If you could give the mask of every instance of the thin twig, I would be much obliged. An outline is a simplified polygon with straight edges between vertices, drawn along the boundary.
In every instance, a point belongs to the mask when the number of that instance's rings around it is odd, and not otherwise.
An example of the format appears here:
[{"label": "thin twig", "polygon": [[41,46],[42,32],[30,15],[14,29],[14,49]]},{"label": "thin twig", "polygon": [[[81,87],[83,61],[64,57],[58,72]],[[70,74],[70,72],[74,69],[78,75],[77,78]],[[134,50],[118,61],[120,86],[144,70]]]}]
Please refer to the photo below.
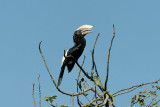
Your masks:
[{"label": "thin twig", "polygon": [[[92,77],[87,74],[89,73],[86,73],[82,67],[81,67],[77,61],[76,59],[75,61],[75,58],[73,56],[69,55],[64,57],[68,58],[70,58],[68,57],[72,58],[77,65],[82,71],[85,75],[86,77],[92,81],[94,81]],[[104,91],[104,90],[99,84],[98,87],[102,90],[100,91]]]},{"label": "thin twig", "polygon": [[109,65],[110,57],[110,53],[112,46],[113,41],[115,36],[115,28],[113,23],[113,35],[110,45],[108,54],[107,67],[107,71],[105,83],[104,88],[105,86],[105,92],[107,89],[107,85],[109,72]]},{"label": "thin twig", "polygon": [[[98,73],[97,68],[95,63],[94,54],[96,43],[100,34],[99,32],[98,34],[95,41],[91,54],[92,54],[92,67],[91,72],[93,75],[93,71],[94,67],[95,69],[96,74],[99,79],[99,81],[103,90],[104,90],[104,88],[101,81]],[[93,76],[92,77],[93,79]]]},{"label": "thin twig", "polygon": [[[130,92],[138,88],[146,85],[158,83],[160,80],[160,79],[154,82],[143,83],[138,85],[134,85],[134,86],[128,88],[122,89],[112,94],[113,96],[113,97],[123,94]],[[124,91],[125,91],[125,92],[124,93]]]},{"label": "thin twig", "polygon": [[102,104],[100,104],[100,107],[104,105],[106,105],[107,101],[108,101],[109,97],[110,96],[106,95],[105,99],[104,99]]},{"label": "thin twig", "polygon": [[[81,79],[82,78],[84,79],[83,84],[85,84],[85,82],[87,82],[84,77],[82,77],[82,76],[78,67],[76,64],[76,67],[79,74],[78,77],[77,81],[78,80],[79,83],[79,78],[81,75]],[[87,100],[89,101],[90,100],[86,97],[88,96],[85,96],[85,93],[83,94]],[[94,88],[89,84],[88,82],[88,86],[92,88]],[[84,89],[86,89],[86,86],[84,85]],[[81,105],[83,105],[82,102]],[[79,85],[78,83],[77,85]],[[80,90],[82,90],[81,88]],[[91,88],[91,90],[92,90],[92,89]]]},{"label": "thin twig", "polygon": [[105,99],[101,98],[95,98],[97,99],[93,99],[88,103],[91,104],[96,101],[103,101]]},{"label": "thin twig", "polygon": [[[81,69],[80,72],[78,68],[78,74],[79,72],[77,79],[77,94],[79,91],[78,92],[79,83],[78,85],[80,75]],[[80,105],[83,105],[81,101],[79,99],[79,94],[77,97],[77,102],[80,107],[82,106]],[[84,55],[84,59],[82,64],[81,67],[83,66],[85,60],[85,56]],[[77,67],[77,66],[76,65],[76,67]]]},{"label": "thin twig", "polygon": [[75,59],[73,56],[69,55],[64,57],[68,58],[71,57],[77,65],[85,75],[86,77],[92,81],[94,81],[92,77],[88,75],[89,74],[84,71],[84,70]]},{"label": "thin twig", "polygon": [[93,48],[91,52],[92,56],[92,64],[91,75],[93,79],[93,70],[95,65],[94,56],[94,51],[96,43],[100,34],[99,32],[98,34],[95,41]]},{"label": "thin twig", "polygon": [[[79,96],[77,96],[77,102],[80,107],[81,107],[81,103],[82,104],[79,99]],[[78,92],[78,79],[77,81],[77,94]]]},{"label": "thin twig", "polygon": [[[140,101],[138,99],[137,101],[131,104],[130,107],[131,107]],[[147,95],[146,97],[142,98],[143,100],[151,96],[152,95]]]},{"label": "thin twig", "polygon": [[[84,81],[90,88],[91,86],[91,89],[94,93],[95,91],[95,90],[85,79],[84,77]],[[100,98],[104,98],[103,97],[97,90],[96,93]],[[81,79],[83,77],[80,73]],[[76,64],[77,70],[78,68],[78,66]],[[79,71],[80,70],[78,70],[78,71]]]},{"label": "thin twig", "polygon": [[[97,89],[96,91],[96,85],[95,87],[95,98],[96,100],[97,98],[96,93]],[[98,104],[97,99],[96,102],[96,103],[98,107]]]},{"label": "thin twig", "polygon": [[152,104],[155,99],[154,95],[152,99],[150,102],[147,106],[147,107],[151,107]]},{"label": "thin twig", "polygon": [[[154,103],[158,104],[160,102],[160,98],[159,100]],[[152,104],[151,107],[154,106],[152,102]]]},{"label": "thin twig", "polygon": [[[81,67],[83,67],[85,60],[85,54],[84,57],[83,61],[81,65]],[[81,70],[80,69],[80,71],[81,71]]]},{"label": "thin twig", "polygon": [[34,104],[34,107],[36,107],[36,104],[34,94],[34,88],[35,84],[33,82],[32,86],[33,85],[32,95]]},{"label": "thin twig", "polygon": [[39,50],[43,60],[46,68],[51,78],[53,83],[54,83],[55,86],[57,86],[55,80],[54,82],[54,78],[52,76],[52,74],[51,74],[49,69],[47,65],[44,57],[42,53],[41,49],[40,45],[41,46],[42,41],[40,41],[39,46]]},{"label": "thin twig", "polygon": [[114,97],[124,94],[128,93],[132,91],[133,91],[139,87],[134,87],[136,88],[133,88],[124,92],[113,95],[113,97]]},{"label": "thin twig", "polygon": [[95,65],[95,71],[99,79],[99,81],[101,85],[101,86],[103,89],[104,91],[104,88],[100,78],[97,70],[96,63]]},{"label": "thin twig", "polygon": [[40,83],[40,74],[38,77],[39,89],[39,107],[41,107],[41,96]]}]

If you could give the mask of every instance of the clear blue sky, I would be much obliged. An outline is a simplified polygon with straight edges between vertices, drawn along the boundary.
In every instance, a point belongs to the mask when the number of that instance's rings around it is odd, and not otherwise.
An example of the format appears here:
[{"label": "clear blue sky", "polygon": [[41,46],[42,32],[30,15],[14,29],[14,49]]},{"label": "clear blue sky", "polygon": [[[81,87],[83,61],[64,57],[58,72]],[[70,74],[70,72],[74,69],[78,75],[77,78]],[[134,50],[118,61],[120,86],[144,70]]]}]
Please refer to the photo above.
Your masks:
[{"label": "clear blue sky", "polygon": [[[38,44],[42,39],[42,50],[50,70],[57,82],[61,64],[61,59],[63,55],[63,50],[73,46],[72,37],[75,30],[81,25],[86,24],[90,24],[94,26],[93,33],[86,36],[87,44],[84,52],[78,63],[82,63],[83,55],[86,55],[86,61],[84,67],[85,71],[90,71],[91,66],[90,64],[91,60],[90,51],[92,49],[97,33],[101,33],[96,46],[95,53],[95,59],[97,63],[97,67],[101,77],[104,81],[106,73],[106,66],[108,49],[112,35],[112,25],[115,24],[116,34],[111,52],[110,63],[110,68],[108,88],[111,93],[121,89],[129,87],[136,84],[140,84],[146,82],[154,81],[160,78],[160,41],[160,11],[159,0],[107,0],[63,0],[65,1],[57,0],[1,0],[0,3],[0,107],[33,107],[32,94],[32,82],[36,83],[35,90],[37,105],[38,103],[38,83],[37,78],[40,73],[41,77],[42,105],[44,107],[51,107],[43,100],[45,96],[58,95],[56,102],[59,104],[64,104],[71,106],[69,97],[62,95],[56,90],[50,79],[38,50]],[[76,90],[75,86],[76,84],[77,72],[75,67],[71,73],[65,72],[61,87],[66,91],[72,92]],[[127,94],[117,98],[114,103],[119,107],[128,107],[130,103],[130,100],[133,94]],[[76,107],[76,97],[75,99],[75,107]],[[69,87],[74,86],[74,89]]]}]

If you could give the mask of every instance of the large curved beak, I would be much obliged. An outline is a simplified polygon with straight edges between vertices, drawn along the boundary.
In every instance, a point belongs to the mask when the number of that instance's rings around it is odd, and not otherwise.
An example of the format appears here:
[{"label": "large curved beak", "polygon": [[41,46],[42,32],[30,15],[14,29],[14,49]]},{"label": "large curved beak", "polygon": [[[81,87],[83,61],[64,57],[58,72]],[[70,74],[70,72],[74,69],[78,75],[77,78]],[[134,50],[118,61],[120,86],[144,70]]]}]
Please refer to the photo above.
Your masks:
[{"label": "large curved beak", "polygon": [[81,26],[76,30],[80,30],[82,34],[82,35],[86,36],[85,35],[92,32],[92,30],[93,26],[91,25],[83,25]]},{"label": "large curved beak", "polygon": [[92,29],[86,28],[82,30],[82,35],[85,35],[92,32]]}]

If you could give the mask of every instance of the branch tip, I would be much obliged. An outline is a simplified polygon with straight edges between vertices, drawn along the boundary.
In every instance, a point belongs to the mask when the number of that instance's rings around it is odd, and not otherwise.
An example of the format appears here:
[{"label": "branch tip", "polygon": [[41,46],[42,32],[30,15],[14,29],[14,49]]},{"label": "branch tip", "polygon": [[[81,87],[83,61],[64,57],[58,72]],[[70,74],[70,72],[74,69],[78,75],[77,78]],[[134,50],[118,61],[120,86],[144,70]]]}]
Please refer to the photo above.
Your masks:
[{"label": "branch tip", "polygon": [[39,49],[40,53],[42,53],[41,50],[41,46],[40,48],[42,41],[40,41],[39,44]]}]

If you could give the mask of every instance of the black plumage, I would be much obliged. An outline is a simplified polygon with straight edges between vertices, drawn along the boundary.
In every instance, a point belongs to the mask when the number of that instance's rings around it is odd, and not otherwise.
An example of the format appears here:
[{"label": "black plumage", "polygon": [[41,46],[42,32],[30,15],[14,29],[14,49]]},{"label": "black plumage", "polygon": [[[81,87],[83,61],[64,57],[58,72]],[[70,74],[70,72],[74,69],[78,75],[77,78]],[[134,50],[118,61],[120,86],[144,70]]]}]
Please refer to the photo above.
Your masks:
[{"label": "black plumage", "polygon": [[[85,35],[92,32],[91,28],[94,26],[88,25],[83,25],[81,26],[75,31],[73,36],[74,46],[68,50],[66,51],[65,56],[69,56],[69,55],[73,56],[76,61],[77,61],[82,54],[86,45],[86,41],[84,37]],[[62,60],[62,64],[60,73],[58,81],[58,87],[61,83],[64,72],[65,68],[66,65],[68,69],[68,72],[71,72],[72,68],[73,69],[75,62],[72,57],[65,57],[63,56]]]}]

